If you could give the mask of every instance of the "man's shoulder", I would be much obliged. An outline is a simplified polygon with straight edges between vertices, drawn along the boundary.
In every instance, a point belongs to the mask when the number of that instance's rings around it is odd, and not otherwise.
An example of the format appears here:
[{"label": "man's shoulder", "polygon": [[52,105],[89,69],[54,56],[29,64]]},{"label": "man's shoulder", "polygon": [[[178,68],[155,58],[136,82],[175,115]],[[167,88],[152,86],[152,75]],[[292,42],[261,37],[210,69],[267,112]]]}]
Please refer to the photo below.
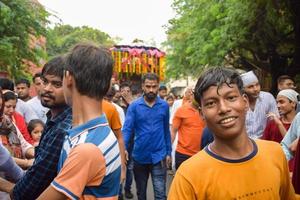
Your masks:
[{"label": "man's shoulder", "polygon": [[260,97],[264,98],[268,98],[275,99],[273,95],[271,93],[264,91],[260,91],[260,95],[259,93]]}]

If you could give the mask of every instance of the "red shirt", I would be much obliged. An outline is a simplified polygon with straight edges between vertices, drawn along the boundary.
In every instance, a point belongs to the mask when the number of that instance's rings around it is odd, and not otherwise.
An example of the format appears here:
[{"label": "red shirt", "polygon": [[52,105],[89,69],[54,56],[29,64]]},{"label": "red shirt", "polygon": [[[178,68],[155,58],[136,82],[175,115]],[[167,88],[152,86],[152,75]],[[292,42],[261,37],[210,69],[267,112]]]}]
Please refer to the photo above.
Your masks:
[{"label": "red shirt", "polygon": [[[282,141],[283,137],[280,132],[277,125],[276,124],[274,120],[269,120],[271,121],[268,121],[267,125],[264,131],[263,135],[261,139],[272,141],[274,141],[280,143]],[[291,159],[289,162],[289,168],[291,172],[293,171],[294,167],[294,159]],[[291,124],[292,123],[285,123],[281,121],[283,124],[286,130],[288,130]]]},{"label": "red shirt", "polygon": [[15,123],[17,127],[20,131],[24,138],[27,142],[33,145],[34,143],[34,142],[30,135],[28,131],[27,126],[25,122],[25,120],[23,116],[17,112],[14,112],[12,116],[13,119],[12,119],[14,123]]},{"label": "red shirt", "polygon": [[[280,143],[282,141],[283,137],[280,132],[277,125],[276,124],[274,120],[269,120],[267,123],[266,127],[263,134],[262,139],[266,140],[273,141]],[[286,130],[288,130],[291,124],[292,123],[284,123],[282,122]]]}]

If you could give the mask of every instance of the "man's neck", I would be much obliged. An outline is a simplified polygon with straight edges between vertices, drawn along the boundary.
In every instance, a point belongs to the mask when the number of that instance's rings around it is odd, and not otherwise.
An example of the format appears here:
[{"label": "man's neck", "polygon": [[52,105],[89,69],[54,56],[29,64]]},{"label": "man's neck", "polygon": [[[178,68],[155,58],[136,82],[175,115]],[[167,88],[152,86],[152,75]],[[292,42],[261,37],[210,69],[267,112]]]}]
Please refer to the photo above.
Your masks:
[{"label": "man's neck", "polygon": [[29,96],[28,97],[21,99],[26,102],[32,98]]},{"label": "man's neck", "polygon": [[213,152],[218,155],[224,158],[230,159],[234,159],[234,160],[243,158],[247,156],[253,152],[254,146],[253,148],[253,144],[247,135],[246,133],[240,135],[236,138],[232,140],[223,140],[219,139],[216,137],[213,143],[212,142],[210,147]]},{"label": "man's neck", "polygon": [[86,96],[80,95],[75,95],[77,96],[73,96],[72,101],[73,125],[73,127],[83,124],[102,115],[102,100],[97,100]]},{"label": "man's neck", "polygon": [[281,121],[284,123],[291,123],[293,120],[296,114],[296,111],[294,110],[286,114],[281,116]]},{"label": "man's neck", "polygon": [[150,101],[144,96],[144,99],[146,103],[149,107],[151,107],[155,104],[156,98],[154,100]]},{"label": "man's neck", "polygon": [[53,119],[58,115],[63,112],[64,108],[62,107],[58,108],[52,108],[50,109],[51,115],[51,119]]},{"label": "man's neck", "polygon": [[258,98],[253,98],[249,97],[248,100],[249,98],[249,106],[251,110],[254,110],[255,108],[256,102]]}]

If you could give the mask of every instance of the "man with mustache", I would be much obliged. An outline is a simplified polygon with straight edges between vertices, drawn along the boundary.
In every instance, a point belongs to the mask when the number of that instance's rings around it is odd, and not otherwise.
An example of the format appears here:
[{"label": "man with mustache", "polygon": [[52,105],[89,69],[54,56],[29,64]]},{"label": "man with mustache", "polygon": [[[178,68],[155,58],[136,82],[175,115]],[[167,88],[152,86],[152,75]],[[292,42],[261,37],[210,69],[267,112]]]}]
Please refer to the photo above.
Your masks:
[{"label": "man with mustache", "polygon": [[44,84],[41,94],[41,99],[42,105],[49,108],[50,110],[47,114],[47,122],[38,147],[36,148],[35,155],[35,160],[32,167],[28,169],[25,175],[15,185],[0,178],[0,190],[11,193],[12,198],[18,200],[32,200],[37,198],[49,185],[57,174],[57,166],[65,135],[65,131],[71,127],[72,117],[71,108],[67,106],[64,97],[62,83],[64,67],[64,58],[59,56],[59,57],[54,58],[44,65],[42,72],[43,86]]},{"label": "man with mustache", "polygon": [[249,109],[247,113],[246,120],[246,126],[248,135],[253,139],[261,138],[267,123],[269,113],[274,113],[277,117],[279,114],[277,107],[275,98],[271,94],[267,92],[261,91],[261,87],[257,77],[253,72],[254,71],[249,71],[249,72],[241,74],[241,77],[243,82],[244,90],[248,98],[249,102]]},{"label": "man with mustache", "polygon": [[166,171],[171,163],[171,145],[169,125],[169,107],[167,102],[158,97],[159,79],[157,75],[152,73],[146,73],[142,79],[142,88],[144,92],[143,96],[131,103],[128,108],[124,125],[122,132],[123,132],[126,149],[130,148],[129,147],[131,135],[134,133],[134,142],[132,156],[134,163],[133,171],[137,189],[137,195],[139,200],[143,200],[146,199],[146,193],[149,174],[151,174],[154,191],[155,199],[166,199]]}]

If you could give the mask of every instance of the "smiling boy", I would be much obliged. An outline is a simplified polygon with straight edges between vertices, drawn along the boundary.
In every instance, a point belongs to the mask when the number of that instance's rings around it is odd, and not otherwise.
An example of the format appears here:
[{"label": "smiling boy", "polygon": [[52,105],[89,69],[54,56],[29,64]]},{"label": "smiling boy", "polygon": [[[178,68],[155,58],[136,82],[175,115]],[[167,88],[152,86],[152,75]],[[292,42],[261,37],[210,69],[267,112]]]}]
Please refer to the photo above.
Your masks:
[{"label": "smiling boy", "polygon": [[243,91],[243,84],[239,75],[234,71],[223,68],[212,68],[201,75],[195,88],[195,99],[199,103],[203,117],[208,127],[214,134],[214,141],[203,150],[183,163],[178,170],[171,186],[168,199],[172,200],[215,199],[295,199],[295,194],[290,181],[287,162],[279,144],[273,142],[250,139],[247,134],[245,124],[246,113],[249,107],[248,100]]}]

